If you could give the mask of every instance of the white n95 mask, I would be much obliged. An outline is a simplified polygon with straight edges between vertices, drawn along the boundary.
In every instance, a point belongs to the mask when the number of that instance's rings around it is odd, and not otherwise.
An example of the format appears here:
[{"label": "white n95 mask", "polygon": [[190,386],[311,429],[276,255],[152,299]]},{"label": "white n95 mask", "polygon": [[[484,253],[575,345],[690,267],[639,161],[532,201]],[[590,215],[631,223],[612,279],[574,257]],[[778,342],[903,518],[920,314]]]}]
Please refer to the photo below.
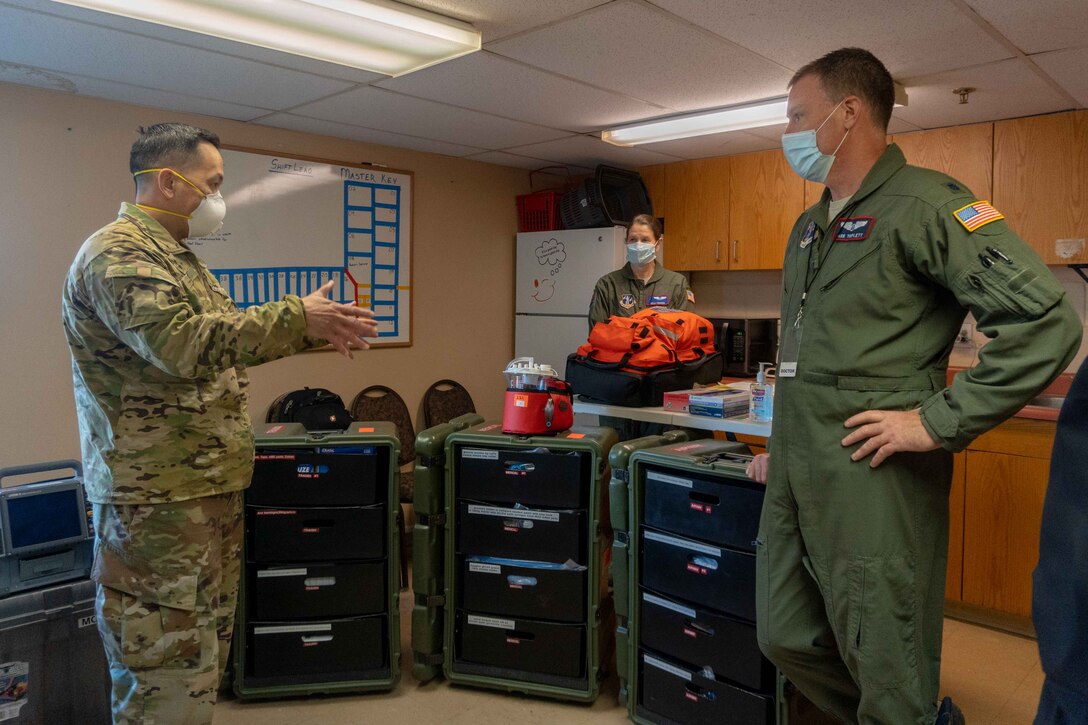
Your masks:
[{"label": "white n95 mask", "polygon": [[220,191],[205,196],[190,217],[188,238],[196,238],[214,234],[222,228],[226,212],[226,205]]}]

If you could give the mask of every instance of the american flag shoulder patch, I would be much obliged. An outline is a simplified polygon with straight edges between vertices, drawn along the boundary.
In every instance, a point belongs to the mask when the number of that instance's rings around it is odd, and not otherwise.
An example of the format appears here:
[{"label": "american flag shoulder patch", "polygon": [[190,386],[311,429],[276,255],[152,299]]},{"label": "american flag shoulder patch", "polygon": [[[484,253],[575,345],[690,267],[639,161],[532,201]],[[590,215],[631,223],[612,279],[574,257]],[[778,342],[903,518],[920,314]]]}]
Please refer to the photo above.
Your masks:
[{"label": "american flag shoulder patch", "polygon": [[954,212],[954,216],[968,231],[972,232],[988,223],[1002,219],[1005,217],[987,201],[978,201],[960,208]]}]

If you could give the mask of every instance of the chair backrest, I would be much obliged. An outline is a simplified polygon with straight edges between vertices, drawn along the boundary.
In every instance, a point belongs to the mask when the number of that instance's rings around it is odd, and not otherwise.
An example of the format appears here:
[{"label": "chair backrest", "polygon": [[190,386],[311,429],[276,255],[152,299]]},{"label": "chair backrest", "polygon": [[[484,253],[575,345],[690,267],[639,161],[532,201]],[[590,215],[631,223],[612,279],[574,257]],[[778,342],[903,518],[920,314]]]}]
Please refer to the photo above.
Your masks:
[{"label": "chair backrest", "polygon": [[458,382],[444,378],[432,384],[426,392],[423,398],[423,408],[424,426],[428,428],[447,422],[463,414],[476,412],[472,398],[466,389]]},{"label": "chair backrest", "polygon": [[410,413],[403,399],[393,389],[380,385],[372,385],[365,388],[356,395],[352,402],[350,411],[355,421],[385,421],[395,424],[400,442],[400,455],[397,466],[403,466],[415,460],[415,433]]}]

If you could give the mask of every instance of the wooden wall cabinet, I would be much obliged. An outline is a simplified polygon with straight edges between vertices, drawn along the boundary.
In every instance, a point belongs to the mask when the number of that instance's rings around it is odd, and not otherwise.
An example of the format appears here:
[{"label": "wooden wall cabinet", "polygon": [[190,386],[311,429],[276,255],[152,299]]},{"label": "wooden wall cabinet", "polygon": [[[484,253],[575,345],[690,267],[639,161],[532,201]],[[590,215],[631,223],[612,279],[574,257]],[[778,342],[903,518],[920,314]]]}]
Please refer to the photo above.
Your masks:
[{"label": "wooden wall cabinet", "polygon": [[654,216],[659,218],[666,217],[666,199],[664,179],[665,175],[665,164],[658,164],[637,169],[645,185],[652,204]]},{"label": "wooden wall cabinet", "polygon": [[786,244],[793,226],[805,207],[804,181],[791,169],[781,149],[773,149],[768,151],[731,156],[730,175],[730,234],[729,269],[782,269]]},{"label": "wooden wall cabinet", "polygon": [[729,172],[731,157],[717,157],[671,163],[664,167],[664,191],[668,212],[665,218],[665,235],[664,266],[674,270],[724,270],[729,268],[730,177]]},{"label": "wooden wall cabinet", "polygon": [[1007,217],[1009,226],[1031,245],[1048,264],[1088,263],[1088,248],[1071,257],[1060,257],[1055,250],[1058,239],[1088,239],[1088,111],[1072,112],[995,122],[994,128],[993,205]]},{"label": "wooden wall cabinet", "polygon": [[943,172],[963,183],[979,200],[990,200],[992,196],[993,156],[993,123],[984,123],[900,134],[891,137],[891,141],[897,144],[903,152],[907,163]]}]

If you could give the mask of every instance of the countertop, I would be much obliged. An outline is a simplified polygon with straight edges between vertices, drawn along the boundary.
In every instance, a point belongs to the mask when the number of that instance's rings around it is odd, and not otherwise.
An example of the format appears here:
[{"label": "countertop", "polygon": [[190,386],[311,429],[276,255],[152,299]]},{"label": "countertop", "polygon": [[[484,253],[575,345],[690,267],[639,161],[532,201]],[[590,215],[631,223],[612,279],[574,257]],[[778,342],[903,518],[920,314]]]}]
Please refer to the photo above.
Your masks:
[{"label": "countertop", "polygon": [[[1012,417],[1049,421],[1057,421],[1061,406],[1072,383],[1073,373],[1063,373],[1034,399],[1046,404],[1040,405],[1026,405]],[[950,385],[954,376],[967,368],[957,367],[948,367],[948,380]]]}]

